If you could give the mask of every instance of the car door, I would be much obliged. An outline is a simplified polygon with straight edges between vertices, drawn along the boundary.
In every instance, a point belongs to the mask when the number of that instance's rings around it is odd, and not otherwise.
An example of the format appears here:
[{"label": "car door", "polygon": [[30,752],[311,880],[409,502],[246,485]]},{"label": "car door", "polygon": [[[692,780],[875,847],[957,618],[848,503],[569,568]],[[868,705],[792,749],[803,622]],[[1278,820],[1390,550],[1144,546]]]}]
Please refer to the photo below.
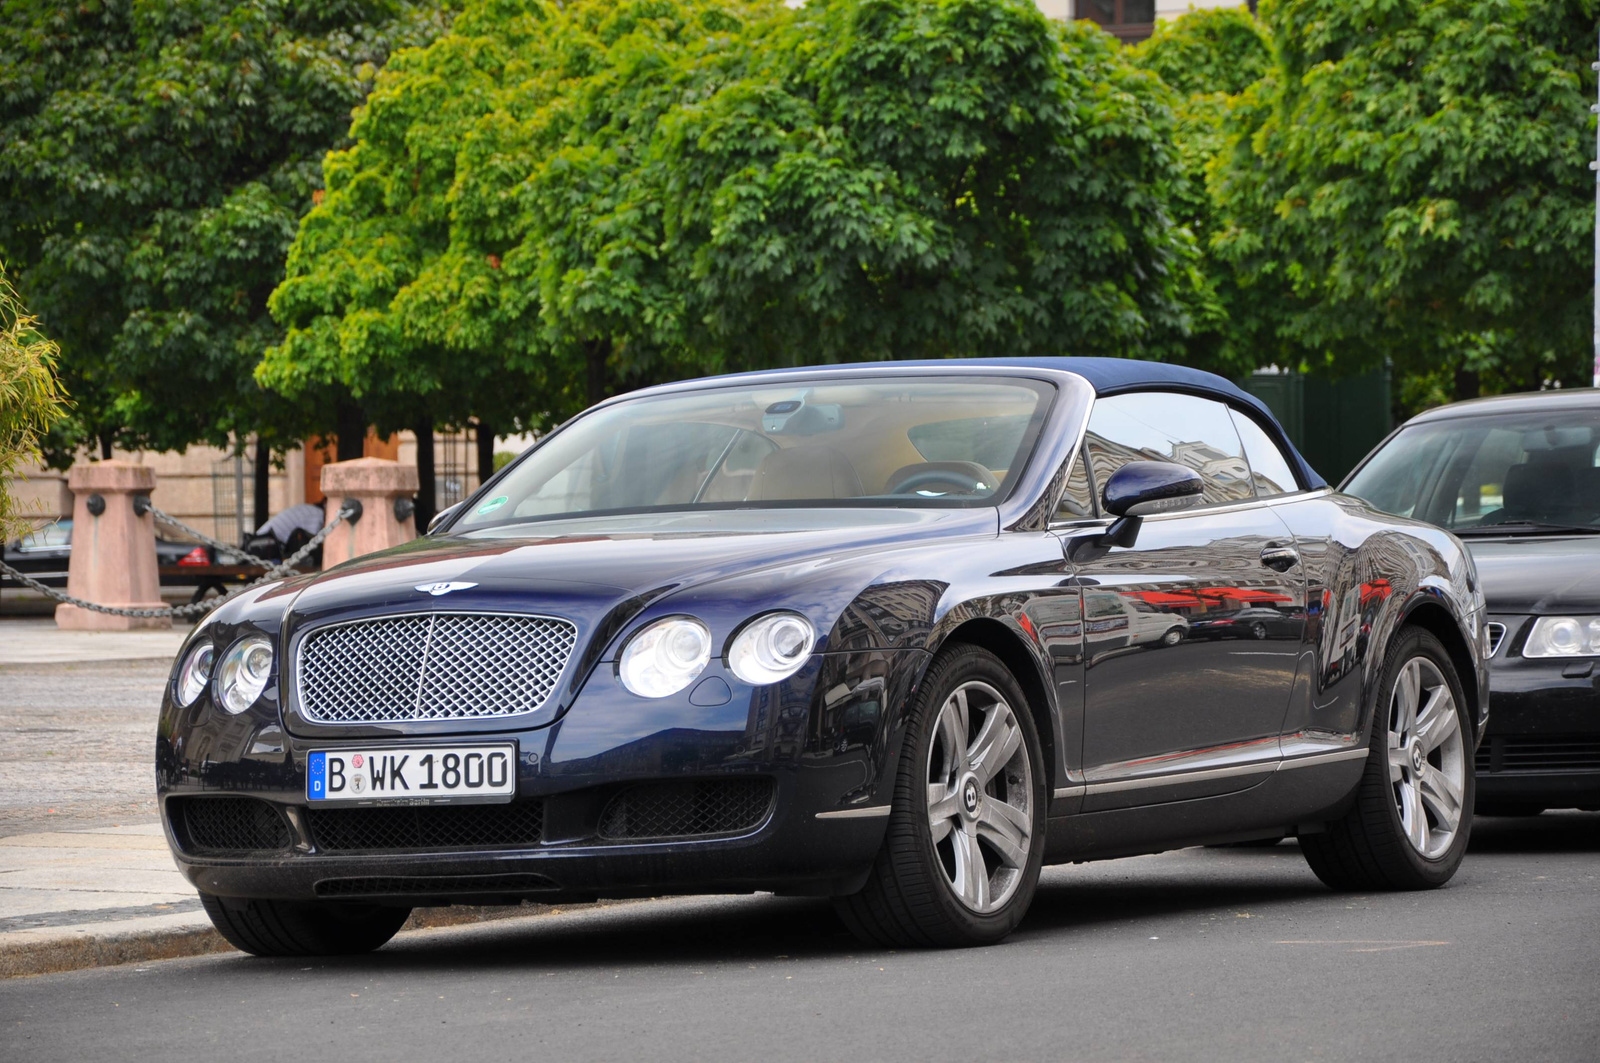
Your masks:
[{"label": "car door", "polygon": [[[1227,406],[1214,400],[1168,392],[1138,392],[1099,399],[1091,415],[1084,447],[1094,484],[1101,485],[1122,463],[1138,460],[1172,461],[1199,470],[1205,485],[1201,503],[1185,511],[1145,518],[1132,547],[1084,547],[1094,533],[1080,533],[1066,543],[1076,583],[1083,589],[1087,618],[1096,599],[1121,596],[1137,610],[1170,618],[1171,638],[1131,639],[1127,628],[1099,633],[1092,621],[1085,624],[1083,760],[1087,811],[1226,793],[1259,783],[1279,762],[1279,741],[1303,636],[1304,587],[1292,534],[1270,506],[1259,500],[1243,445]],[[1198,636],[1207,616],[1228,616],[1247,608],[1276,612],[1284,622],[1264,625],[1264,638],[1211,638]]]}]

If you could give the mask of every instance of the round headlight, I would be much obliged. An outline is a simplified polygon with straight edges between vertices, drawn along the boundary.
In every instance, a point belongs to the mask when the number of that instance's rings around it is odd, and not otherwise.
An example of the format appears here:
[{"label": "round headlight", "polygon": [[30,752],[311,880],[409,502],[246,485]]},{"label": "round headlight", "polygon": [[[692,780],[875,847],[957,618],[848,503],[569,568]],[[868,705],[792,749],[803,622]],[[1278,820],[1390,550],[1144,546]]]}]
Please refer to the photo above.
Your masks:
[{"label": "round headlight", "polygon": [[786,678],[798,670],[809,654],[815,641],[815,632],[810,622],[802,615],[791,613],[776,613],[761,617],[746,625],[733,641],[728,653],[729,667],[738,678],[753,685],[767,685]]},{"label": "round headlight", "polygon": [[175,695],[180,705],[188,706],[197,699],[211,679],[216,647],[209,641],[202,641],[191,648],[179,670],[175,686]]},{"label": "round headlight", "polygon": [[623,651],[619,664],[619,675],[625,687],[634,694],[649,698],[667,697],[685,688],[704,670],[710,659],[711,639],[709,629],[698,620],[688,617],[673,617],[658,621],[642,629],[629,642]]},{"label": "round headlight", "polygon": [[270,678],[273,659],[273,648],[269,639],[259,636],[252,636],[241,640],[228,649],[218,670],[217,685],[220,705],[230,714],[240,714],[253,704],[265,688]]}]

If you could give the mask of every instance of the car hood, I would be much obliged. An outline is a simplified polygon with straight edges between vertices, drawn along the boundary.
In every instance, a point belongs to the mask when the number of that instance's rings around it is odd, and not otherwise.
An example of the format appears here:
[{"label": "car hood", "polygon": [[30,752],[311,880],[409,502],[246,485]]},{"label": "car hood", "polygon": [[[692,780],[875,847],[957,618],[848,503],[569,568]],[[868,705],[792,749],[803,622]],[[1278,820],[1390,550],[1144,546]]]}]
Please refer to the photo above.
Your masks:
[{"label": "car hood", "polygon": [[996,510],[777,510],[720,511],[543,522],[417,540],[400,547],[353,560],[319,575],[300,588],[286,617],[290,630],[342,614],[371,615],[436,609],[546,613],[571,619],[581,627],[580,642],[616,628],[647,605],[663,597],[767,567],[784,567],[811,560],[811,571],[876,548],[999,532]]},{"label": "car hood", "polygon": [[1541,614],[1579,612],[1600,612],[1600,536],[1526,536],[1501,538],[1469,538],[1464,541],[1476,564],[1490,614]]}]

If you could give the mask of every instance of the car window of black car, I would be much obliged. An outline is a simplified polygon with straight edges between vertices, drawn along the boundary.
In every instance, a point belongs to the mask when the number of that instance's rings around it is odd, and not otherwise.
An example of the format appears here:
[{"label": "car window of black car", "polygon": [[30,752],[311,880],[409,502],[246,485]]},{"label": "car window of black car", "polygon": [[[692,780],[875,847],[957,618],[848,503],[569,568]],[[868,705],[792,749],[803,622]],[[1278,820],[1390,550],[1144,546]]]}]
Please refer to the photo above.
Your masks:
[{"label": "car window of black car", "polygon": [[1085,449],[1090,458],[1095,483],[1102,486],[1117,469],[1130,461],[1164,461],[1184,465],[1199,472],[1204,483],[1203,504],[1222,504],[1253,500],[1255,493],[1243,446],[1226,406],[1219,402],[1179,393],[1151,391],[1103,397],[1095,401],[1085,438]]},{"label": "car window of black car", "polygon": [[1275,442],[1254,419],[1238,410],[1230,409],[1230,414],[1240,437],[1249,466],[1257,497],[1265,498],[1297,492],[1299,486],[1289,461]]}]

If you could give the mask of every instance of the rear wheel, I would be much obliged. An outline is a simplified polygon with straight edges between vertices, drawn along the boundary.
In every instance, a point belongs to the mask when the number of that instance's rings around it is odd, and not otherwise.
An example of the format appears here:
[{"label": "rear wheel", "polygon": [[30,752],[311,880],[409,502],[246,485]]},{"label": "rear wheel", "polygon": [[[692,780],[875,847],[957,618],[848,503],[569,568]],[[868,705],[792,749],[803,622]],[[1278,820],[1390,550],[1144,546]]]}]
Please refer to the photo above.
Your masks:
[{"label": "rear wheel", "polygon": [[1469,748],[1471,731],[1464,695],[1447,652],[1434,636],[1417,628],[1403,629],[1390,650],[1378,687],[1369,754],[1353,808],[1341,819],[1328,824],[1326,833],[1301,835],[1300,846],[1317,877],[1336,889],[1422,889],[1440,886],[1453,876],[1467,848],[1475,787]]},{"label": "rear wheel", "polygon": [[1025,914],[1036,888],[1041,863],[1045,820],[1044,767],[1038,737],[1022,691],[1003,663],[986,649],[962,644],[942,654],[930,668],[907,726],[885,843],[861,892],[835,900],[843,921],[862,939],[878,945],[957,947],[992,944],[1009,934]]},{"label": "rear wheel", "polygon": [[244,952],[263,957],[351,955],[374,951],[392,938],[409,916],[410,908],[351,903],[301,902],[274,900],[221,898],[201,892],[202,905],[216,929],[229,943]]}]

